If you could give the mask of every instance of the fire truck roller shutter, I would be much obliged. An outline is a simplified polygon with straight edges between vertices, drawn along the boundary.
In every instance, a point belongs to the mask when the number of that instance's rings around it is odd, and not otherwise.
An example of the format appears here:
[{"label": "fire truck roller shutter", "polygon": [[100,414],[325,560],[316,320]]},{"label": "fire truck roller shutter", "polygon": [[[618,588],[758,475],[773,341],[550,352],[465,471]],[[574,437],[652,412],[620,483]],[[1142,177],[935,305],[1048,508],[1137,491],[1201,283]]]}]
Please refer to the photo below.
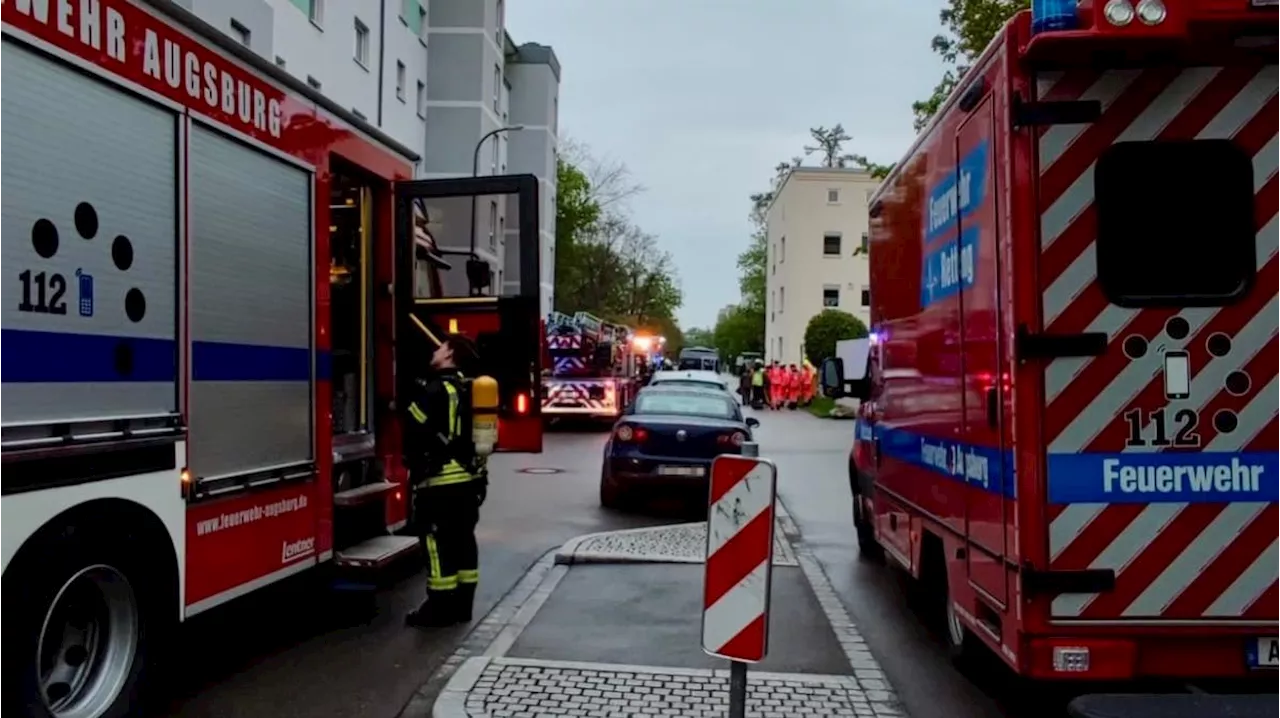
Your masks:
[{"label": "fire truck roller shutter", "polygon": [[39,56],[15,43],[5,42],[3,71],[6,160],[3,165],[2,261],[5,273],[2,320],[4,415],[7,439],[13,424],[50,424],[98,418],[164,416],[177,410],[176,277],[177,226],[177,118],[173,113]]},{"label": "fire truck roller shutter", "polygon": [[193,477],[200,479],[237,475],[311,460],[313,456],[313,263],[311,252],[311,174],[202,126],[193,124],[189,156],[189,199],[191,227],[190,314],[192,343],[190,421],[190,458]]}]

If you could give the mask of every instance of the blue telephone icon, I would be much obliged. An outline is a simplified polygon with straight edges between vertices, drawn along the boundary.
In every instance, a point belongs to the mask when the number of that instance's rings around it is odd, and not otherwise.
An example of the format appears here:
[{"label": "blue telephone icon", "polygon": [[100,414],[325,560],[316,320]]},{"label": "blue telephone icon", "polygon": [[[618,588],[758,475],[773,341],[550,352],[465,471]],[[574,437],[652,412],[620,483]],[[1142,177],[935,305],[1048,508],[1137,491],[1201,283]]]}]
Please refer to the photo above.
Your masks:
[{"label": "blue telephone icon", "polygon": [[92,317],[94,312],[94,285],[92,275],[85,273],[81,269],[77,269],[76,274],[78,281],[78,304],[80,317]]}]

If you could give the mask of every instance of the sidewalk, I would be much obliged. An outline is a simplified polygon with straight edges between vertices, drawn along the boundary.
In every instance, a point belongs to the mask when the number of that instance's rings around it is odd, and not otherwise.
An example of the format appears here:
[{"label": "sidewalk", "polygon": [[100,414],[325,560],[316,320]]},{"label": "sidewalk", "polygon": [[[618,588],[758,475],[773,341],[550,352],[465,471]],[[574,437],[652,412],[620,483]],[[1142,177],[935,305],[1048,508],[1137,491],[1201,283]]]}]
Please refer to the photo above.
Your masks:
[{"label": "sidewalk", "polygon": [[[577,716],[727,716],[728,663],[706,656],[700,648],[701,601],[705,524],[681,525],[580,536],[545,558],[475,631],[489,645],[464,647],[446,667],[452,673],[429,712],[435,718]],[[764,717],[843,716],[898,718],[906,714],[811,553],[798,542],[793,523],[779,504],[768,657],[749,669],[748,715]],[[404,718],[426,716],[425,705],[411,703]]]}]

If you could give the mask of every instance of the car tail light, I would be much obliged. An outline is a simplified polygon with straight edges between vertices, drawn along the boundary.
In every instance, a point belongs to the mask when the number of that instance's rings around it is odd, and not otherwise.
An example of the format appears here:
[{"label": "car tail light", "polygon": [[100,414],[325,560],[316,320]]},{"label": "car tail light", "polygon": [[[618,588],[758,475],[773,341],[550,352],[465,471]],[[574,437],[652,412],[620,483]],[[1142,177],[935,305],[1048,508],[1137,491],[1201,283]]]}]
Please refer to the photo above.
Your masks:
[{"label": "car tail light", "polygon": [[746,436],[743,432],[735,431],[730,433],[719,436],[717,440],[719,444],[740,448],[746,440]]},{"label": "car tail light", "polygon": [[642,427],[637,427],[627,424],[621,424],[615,431],[615,436],[619,441],[640,443],[646,441],[648,437],[648,431]]},{"label": "car tail light", "polygon": [[520,415],[528,413],[529,407],[529,399],[527,394],[521,392],[516,395],[515,406],[515,412]]}]

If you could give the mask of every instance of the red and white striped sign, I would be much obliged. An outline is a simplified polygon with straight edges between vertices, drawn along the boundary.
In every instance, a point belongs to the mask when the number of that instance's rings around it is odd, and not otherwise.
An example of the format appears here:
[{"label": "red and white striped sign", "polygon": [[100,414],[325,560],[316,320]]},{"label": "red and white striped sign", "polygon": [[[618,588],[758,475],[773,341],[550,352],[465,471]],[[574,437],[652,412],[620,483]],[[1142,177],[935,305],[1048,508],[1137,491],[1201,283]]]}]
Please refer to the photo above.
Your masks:
[{"label": "red and white striped sign", "polygon": [[711,655],[746,662],[760,661],[766,656],[768,641],[768,614],[774,539],[774,505],[776,493],[776,466],[766,459],[722,454],[714,460],[711,472],[704,589],[704,604],[702,634],[704,650]]}]

